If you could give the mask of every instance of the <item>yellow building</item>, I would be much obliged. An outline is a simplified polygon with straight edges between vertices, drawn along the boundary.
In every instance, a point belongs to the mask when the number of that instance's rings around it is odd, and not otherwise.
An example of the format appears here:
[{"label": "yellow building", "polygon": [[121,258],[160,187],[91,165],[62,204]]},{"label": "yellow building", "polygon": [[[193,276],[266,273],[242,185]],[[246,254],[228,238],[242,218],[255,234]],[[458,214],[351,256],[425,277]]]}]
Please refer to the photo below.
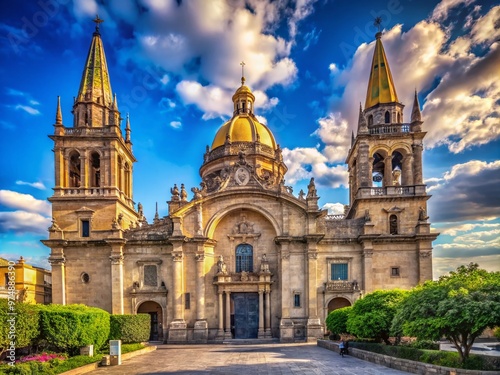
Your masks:
[{"label": "yellow building", "polygon": [[9,261],[0,257],[0,298],[8,298],[9,293],[8,286],[12,276],[15,276],[15,296],[17,301],[32,303],[48,304],[52,302],[52,287],[51,272],[45,269],[27,264],[22,256],[18,261]]}]

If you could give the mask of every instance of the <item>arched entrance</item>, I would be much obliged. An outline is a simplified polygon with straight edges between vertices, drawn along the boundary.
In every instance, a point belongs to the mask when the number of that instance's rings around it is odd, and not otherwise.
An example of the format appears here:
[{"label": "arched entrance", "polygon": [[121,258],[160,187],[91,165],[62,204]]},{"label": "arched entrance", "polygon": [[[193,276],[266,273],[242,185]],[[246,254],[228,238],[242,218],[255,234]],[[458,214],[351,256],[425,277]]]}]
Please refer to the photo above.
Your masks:
[{"label": "arched entrance", "polygon": [[150,315],[151,319],[151,325],[149,341],[156,341],[163,340],[163,334],[162,323],[163,319],[161,306],[157,303],[153,301],[146,301],[141,304],[138,309],[136,313],[146,313]]},{"label": "arched entrance", "polygon": [[345,298],[339,297],[335,298],[334,298],[329,302],[328,307],[328,313],[332,312],[331,311],[345,307],[351,306],[351,302]]}]

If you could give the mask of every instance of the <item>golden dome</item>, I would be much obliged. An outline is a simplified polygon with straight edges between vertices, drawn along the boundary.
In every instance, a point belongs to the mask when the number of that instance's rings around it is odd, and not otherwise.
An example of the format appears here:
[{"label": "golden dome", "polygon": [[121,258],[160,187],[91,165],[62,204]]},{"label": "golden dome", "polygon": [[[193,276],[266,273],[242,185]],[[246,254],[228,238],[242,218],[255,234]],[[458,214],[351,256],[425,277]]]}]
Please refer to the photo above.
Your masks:
[{"label": "golden dome", "polygon": [[[227,138],[231,143],[238,142],[259,142],[264,145],[271,147],[274,151],[277,147],[276,142],[272,133],[268,127],[262,124],[251,114],[237,114],[220,128],[215,137],[211,149],[213,150],[218,147],[224,145]],[[242,86],[242,88],[247,86]]]}]

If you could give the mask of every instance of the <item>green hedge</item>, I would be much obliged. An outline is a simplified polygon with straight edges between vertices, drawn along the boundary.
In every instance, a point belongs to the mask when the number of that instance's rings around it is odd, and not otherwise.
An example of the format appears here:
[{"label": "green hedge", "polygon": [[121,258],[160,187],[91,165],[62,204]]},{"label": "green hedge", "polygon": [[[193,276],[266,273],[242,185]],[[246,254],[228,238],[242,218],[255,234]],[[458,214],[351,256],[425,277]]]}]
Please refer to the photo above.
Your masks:
[{"label": "green hedge", "polygon": [[330,312],[327,317],[325,322],[328,330],[330,331],[332,335],[337,336],[343,334],[348,333],[346,325],[349,315],[352,309],[352,305],[344,308],[337,309]]},{"label": "green hedge", "polygon": [[148,341],[150,333],[150,314],[139,314],[135,315],[110,315],[110,331],[109,340],[122,340],[122,343],[134,343]]},{"label": "green hedge", "polygon": [[94,345],[95,350],[99,350],[108,338],[110,330],[110,324],[109,313],[101,309],[82,305],[39,305],[40,332],[40,337],[59,350],[70,354],[74,354],[78,353],[79,348],[88,345]]},{"label": "green hedge", "polygon": [[[15,341],[15,347],[19,349],[20,348],[30,346],[34,340],[38,335],[39,330],[38,315],[38,309],[33,305],[22,303],[14,303],[5,299],[0,299],[0,354],[6,351],[8,351],[11,345],[11,341]],[[15,338],[12,334],[11,327],[15,329]],[[7,315],[10,313],[15,313],[18,315]]]},{"label": "green hedge", "polygon": [[481,370],[485,371],[498,369],[499,363],[495,357],[491,358],[484,356],[472,355],[463,363],[461,363],[458,353],[445,351],[417,349],[409,346],[392,346],[375,343],[355,342],[349,342],[349,347],[368,351],[403,359],[411,360],[445,367]]}]

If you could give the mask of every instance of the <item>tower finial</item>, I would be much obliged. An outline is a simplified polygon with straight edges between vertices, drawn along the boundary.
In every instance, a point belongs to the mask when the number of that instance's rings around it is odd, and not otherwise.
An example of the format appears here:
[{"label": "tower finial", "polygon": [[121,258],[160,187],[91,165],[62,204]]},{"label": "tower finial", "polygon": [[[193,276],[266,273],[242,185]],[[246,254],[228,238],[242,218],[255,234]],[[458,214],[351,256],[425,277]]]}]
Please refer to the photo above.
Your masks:
[{"label": "tower finial", "polygon": [[419,102],[418,99],[417,91],[415,88],[414,100],[411,117],[411,122],[420,122],[423,120],[422,119]]},{"label": "tower finial", "polygon": [[245,82],[244,71],[244,66],[246,65],[244,61],[243,60],[240,64],[242,67],[242,76],[241,80],[242,86],[243,86]]},{"label": "tower finial", "polygon": [[380,17],[376,17],[374,21],[374,24],[378,29],[377,37],[381,32],[381,30],[382,18]]},{"label": "tower finial", "polygon": [[99,27],[100,23],[104,22],[104,20],[100,19],[98,15],[99,14],[96,14],[96,18],[92,21],[96,23],[96,27],[95,32],[98,33],[99,33]]},{"label": "tower finial", "polygon": [[58,96],[57,99],[56,120],[56,125],[62,125],[62,114],[60,102],[60,96]]},{"label": "tower finial", "polygon": [[126,126],[125,130],[126,132],[126,137],[125,142],[127,143],[131,143],[131,140],[130,135],[131,131],[130,122],[129,113],[127,113],[126,118]]}]

